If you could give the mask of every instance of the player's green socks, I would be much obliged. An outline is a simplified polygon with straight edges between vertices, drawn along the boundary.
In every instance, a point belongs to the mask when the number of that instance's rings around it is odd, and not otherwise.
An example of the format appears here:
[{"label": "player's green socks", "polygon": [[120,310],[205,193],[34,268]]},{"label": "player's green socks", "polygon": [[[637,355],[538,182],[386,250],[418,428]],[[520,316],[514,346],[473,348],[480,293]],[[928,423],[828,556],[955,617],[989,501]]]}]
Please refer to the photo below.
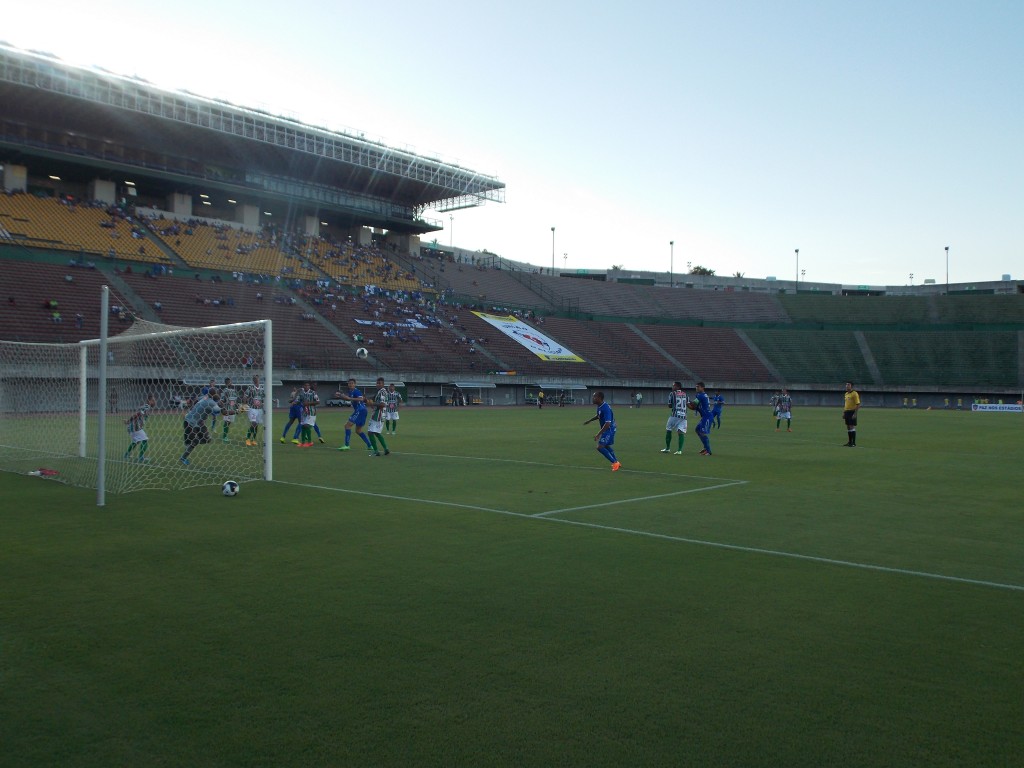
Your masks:
[{"label": "player's green socks", "polygon": [[386,452],[389,452],[389,449],[385,440],[382,432],[376,436],[382,446]]},{"label": "player's green socks", "polygon": [[369,440],[371,449],[375,452],[378,452],[377,440],[378,436],[374,433],[370,432],[368,435]]},{"label": "player's green socks", "polygon": [[681,433],[678,433],[678,450],[682,452],[683,448],[685,439],[685,434]]},{"label": "player's green socks", "polygon": [[666,450],[670,449],[671,445],[671,430],[666,430],[665,445]]}]

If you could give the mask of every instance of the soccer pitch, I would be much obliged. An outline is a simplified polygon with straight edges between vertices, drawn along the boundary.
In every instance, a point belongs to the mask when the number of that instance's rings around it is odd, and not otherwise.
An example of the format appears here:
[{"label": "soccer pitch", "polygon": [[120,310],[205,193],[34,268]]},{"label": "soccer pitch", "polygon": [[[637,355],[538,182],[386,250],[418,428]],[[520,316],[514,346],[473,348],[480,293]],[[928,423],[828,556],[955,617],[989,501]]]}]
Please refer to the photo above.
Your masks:
[{"label": "soccer pitch", "polygon": [[[617,408],[619,473],[594,448],[593,408],[405,409],[388,457],[371,458],[355,434],[350,452],[338,452],[346,411],[320,410],[319,422],[328,444],[305,449],[277,443],[285,414],[275,413],[275,482],[246,482],[235,499],[220,496],[220,477],[190,491],[119,494],[96,508],[94,493],[35,478],[0,473],[3,494],[0,614],[0,737],[7,765],[966,765],[1006,765],[1020,762],[1024,740],[1024,534],[1018,489],[1024,424],[1018,414],[862,410],[856,449],[847,449],[839,409],[796,409],[792,433],[777,432],[769,408],[727,408],[707,458],[691,430],[682,457],[664,453],[665,407]],[[178,456],[178,443],[150,446],[154,462]]]}]

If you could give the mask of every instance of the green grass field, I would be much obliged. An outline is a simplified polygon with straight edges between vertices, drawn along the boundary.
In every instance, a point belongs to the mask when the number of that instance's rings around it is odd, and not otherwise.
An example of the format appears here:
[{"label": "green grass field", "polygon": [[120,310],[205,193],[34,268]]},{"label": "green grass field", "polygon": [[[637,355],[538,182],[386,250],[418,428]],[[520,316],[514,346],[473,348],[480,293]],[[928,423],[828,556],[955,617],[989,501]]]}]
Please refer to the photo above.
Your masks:
[{"label": "green grass field", "polygon": [[777,432],[768,409],[728,408],[708,459],[691,431],[682,456],[663,455],[665,408],[617,409],[619,473],[594,450],[592,409],[406,409],[389,457],[370,458],[354,438],[352,452],[337,452],[345,412],[320,411],[327,445],[305,450],[275,443],[275,481],[245,483],[238,498],[223,499],[217,486],[116,496],[95,507],[95,492],[8,473],[0,476],[0,701],[0,765],[13,766],[826,766],[1010,766],[1024,761],[1024,519],[1020,485],[1024,422],[1019,415],[862,410],[857,449],[847,449],[839,410],[797,410],[793,433]]}]

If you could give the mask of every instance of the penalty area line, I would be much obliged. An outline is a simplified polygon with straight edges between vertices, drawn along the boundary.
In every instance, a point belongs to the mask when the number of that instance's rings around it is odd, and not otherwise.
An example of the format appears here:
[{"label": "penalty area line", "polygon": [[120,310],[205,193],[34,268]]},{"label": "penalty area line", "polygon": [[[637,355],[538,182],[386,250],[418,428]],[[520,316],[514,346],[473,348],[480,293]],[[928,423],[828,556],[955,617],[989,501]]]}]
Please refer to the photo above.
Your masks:
[{"label": "penalty area line", "polygon": [[726,488],[746,484],[748,481],[734,481],[716,485],[661,494],[630,498],[574,507],[551,510],[532,514],[527,516],[538,518],[559,514],[632,503],[666,498]]},{"label": "penalty area line", "polygon": [[[529,514],[455,502],[408,497],[295,482],[274,480],[276,484],[329,491],[369,497],[463,509],[560,524],[615,533],[714,548],[751,554],[793,559],[808,562],[961,584],[1024,592],[1024,585],[1011,584],[880,565],[734,544],[704,540],[640,530],[547,516],[553,513]],[[747,481],[736,481],[730,485],[742,484]],[[713,489],[709,487],[694,491]]]}]

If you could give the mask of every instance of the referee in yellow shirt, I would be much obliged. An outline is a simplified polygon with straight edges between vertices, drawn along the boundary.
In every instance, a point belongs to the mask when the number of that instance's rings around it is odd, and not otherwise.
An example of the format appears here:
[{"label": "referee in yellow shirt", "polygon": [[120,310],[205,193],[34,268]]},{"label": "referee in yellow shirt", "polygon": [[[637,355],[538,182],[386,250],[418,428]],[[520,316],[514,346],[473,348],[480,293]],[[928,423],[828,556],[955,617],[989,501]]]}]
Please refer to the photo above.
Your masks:
[{"label": "referee in yellow shirt", "polygon": [[856,436],[857,416],[861,402],[858,392],[854,390],[853,385],[851,381],[846,381],[845,386],[843,418],[847,428],[848,440],[844,447],[856,447]]}]

